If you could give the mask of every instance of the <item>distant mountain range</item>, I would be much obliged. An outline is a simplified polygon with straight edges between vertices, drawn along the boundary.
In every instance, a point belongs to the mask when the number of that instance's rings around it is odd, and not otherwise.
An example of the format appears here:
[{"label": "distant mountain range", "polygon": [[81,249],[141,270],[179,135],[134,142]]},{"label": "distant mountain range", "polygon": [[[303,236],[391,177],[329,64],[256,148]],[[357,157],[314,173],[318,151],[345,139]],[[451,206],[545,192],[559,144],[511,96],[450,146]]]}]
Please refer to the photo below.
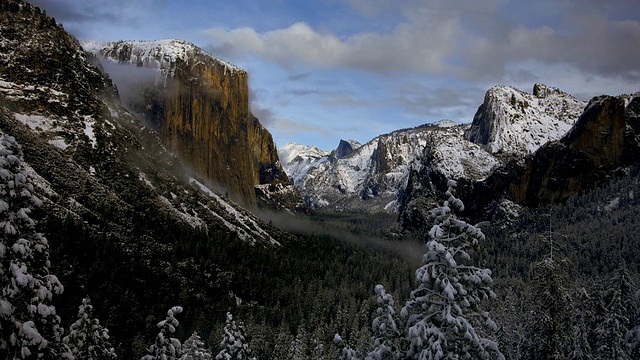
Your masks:
[{"label": "distant mountain range", "polygon": [[[515,159],[522,161],[544,144],[561,138],[578,119],[586,103],[556,89],[536,83],[532,95],[511,87],[497,86],[487,90],[484,102],[477,111],[472,124],[459,124],[449,120],[394,132],[376,137],[365,145],[353,147],[346,155],[336,157],[315,148],[294,144],[288,144],[278,149],[285,170],[308,203],[314,208],[372,212],[384,211],[397,212],[401,209],[411,171],[422,171],[425,167],[440,174],[444,177],[480,181],[491,175],[494,170]],[[334,154],[343,147],[342,142]]]}]

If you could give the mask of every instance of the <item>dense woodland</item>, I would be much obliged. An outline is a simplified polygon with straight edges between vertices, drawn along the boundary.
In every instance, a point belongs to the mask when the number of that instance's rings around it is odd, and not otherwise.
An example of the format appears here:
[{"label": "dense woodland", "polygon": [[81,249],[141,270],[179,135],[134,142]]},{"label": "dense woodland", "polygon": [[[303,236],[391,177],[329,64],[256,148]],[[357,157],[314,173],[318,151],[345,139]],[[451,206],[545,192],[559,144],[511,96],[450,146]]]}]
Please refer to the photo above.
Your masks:
[{"label": "dense woodland", "polygon": [[[32,203],[33,217],[38,223],[19,224],[43,233],[50,243],[50,267],[37,262],[64,284],[64,293],[42,280],[56,296],[49,296],[59,315],[55,336],[68,338],[79,328],[78,311],[99,320],[99,324],[110,330],[110,344],[120,358],[137,358],[158,349],[156,324],[172,309],[159,331],[214,355],[224,350],[221,344],[226,335],[242,333],[245,350],[251,349],[253,357],[270,359],[364,357],[385,341],[376,331],[382,303],[395,325],[393,350],[408,359],[416,342],[411,340],[411,317],[399,316],[417,299],[421,286],[415,271],[425,267],[421,255],[432,251],[424,245],[435,237],[430,230],[399,236],[392,217],[345,214],[319,214],[298,220],[307,231],[284,235],[282,247],[255,246],[227,236],[224,232],[206,233],[188,225],[141,217],[138,221],[154,221],[157,230],[132,238],[105,231],[87,231],[87,226],[61,214],[47,213],[47,205]],[[637,358],[638,290],[638,192],[640,177],[637,169],[627,169],[626,175],[562,205],[535,209],[523,209],[515,216],[481,223],[485,236],[468,250],[470,264],[492,270],[493,283],[485,283],[496,294],[473,305],[489,311],[496,328],[478,325],[474,331],[497,342],[501,353],[508,359],[577,358]],[[24,173],[12,152],[11,140],[4,140],[3,168],[14,175]],[[25,203],[7,201],[6,217],[19,207]],[[10,193],[9,177],[3,175],[5,196]],[[8,249],[12,235],[2,239]],[[12,342],[4,332],[5,345]],[[38,272],[35,264],[29,271]]]}]

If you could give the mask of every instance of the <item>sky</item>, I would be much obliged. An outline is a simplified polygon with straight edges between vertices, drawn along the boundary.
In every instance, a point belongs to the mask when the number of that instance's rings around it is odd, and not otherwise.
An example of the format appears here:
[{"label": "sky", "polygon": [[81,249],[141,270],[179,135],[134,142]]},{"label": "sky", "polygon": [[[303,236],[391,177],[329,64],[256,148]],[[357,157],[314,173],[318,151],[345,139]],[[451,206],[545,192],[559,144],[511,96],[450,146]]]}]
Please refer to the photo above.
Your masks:
[{"label": "sky", "polygon": [[352,139],[364,143],[383,133],[447,119],[462,123],[470,123],[487,90],[494,85],[509,85],[530,93],[536,82],[555,87],[584,100],[603,94],[615,95],[640,91],[640,3],[636,0],[482,0],[227,0],[28,0],[51,15],[78,39],[103,41],[175,38],[192,42],[214,55],[248,71],[252,111],[273,135],[277,145],[294,142],[330,150],[337,147],[340,139]]}]

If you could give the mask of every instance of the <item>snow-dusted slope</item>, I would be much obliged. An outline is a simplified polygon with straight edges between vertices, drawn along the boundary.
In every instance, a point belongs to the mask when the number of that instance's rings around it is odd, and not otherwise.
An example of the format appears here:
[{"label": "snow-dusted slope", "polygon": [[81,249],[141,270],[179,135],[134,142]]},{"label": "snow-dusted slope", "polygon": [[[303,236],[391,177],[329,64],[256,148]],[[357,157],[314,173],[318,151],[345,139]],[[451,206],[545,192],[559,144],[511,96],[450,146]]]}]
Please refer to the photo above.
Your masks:
[{"label": "snow-dusted slope", "polygon": [[286,173],[293,182],[296,187],[300,189],[302,182],[309,171],[317,168],[323,163],[327,161],[330,154],[330,152],[321,150],[314,146],[309,146],[298,144],[292,142],[284,145],[278,148],[278,154],[281,163]]},{"label": "snow-dusted slope", "polygon": [[466,133],[466,138],[475,143],[480,144],[493,154],[498,153],[519,158],[534,152],[541,146],[550,141],[557,140],[566,134],[579,117],[587,103],[577,99],[557,89],[536,83],[533,90],[533,94],[526,93],[512,87],[502,85],[493,87],[486,92],[484,102],[475,114],[471,128]]},{"label": "snow-dusted slope", "polygon": [[172,39],[164,39],[153,41],[128,41],[106,42],[84,41],[81,44],[85,51],[95,54],[99,54],[106,59],[116,62],[125,62],[133,65],[154,68],[162,71],[163,74],[167,74],[173,76],[177,63],[188,64],[192,61],[195,66],[198,60],[196,55],[209,57],[225,67],[225,70],[232,73],[244,72],[245,71],[230,63],[209,54],[193,44],[185,41]]},{"label": "snow-dusted slope", "polygon": [[[463,134],[468,125],[453,126],[447,122],[444,127],[437,124],[421,126],[413,129],[403,130],[380,136],[357,148],[350,154],[342,158],[331,161],[328,157],[316,157],[312,166],[305,167],[306,176],[301,171],[296,179],[296,185],[312,207],[345,210],[367,211],[371,212],[384,211],[393,212],[397,210],[398,196],[406,185],[411,169],[418,169],[424,166],[433,166],[448,177],[455,178],[466,177],[476,179],[481,179],[489,175],[498,162],[494,157],[479,146],[464,139]],[[291,152],[286,152],[287,149],[309,149],[298,145],[291,145],[281,148],[281,159],[305,158]]]}]

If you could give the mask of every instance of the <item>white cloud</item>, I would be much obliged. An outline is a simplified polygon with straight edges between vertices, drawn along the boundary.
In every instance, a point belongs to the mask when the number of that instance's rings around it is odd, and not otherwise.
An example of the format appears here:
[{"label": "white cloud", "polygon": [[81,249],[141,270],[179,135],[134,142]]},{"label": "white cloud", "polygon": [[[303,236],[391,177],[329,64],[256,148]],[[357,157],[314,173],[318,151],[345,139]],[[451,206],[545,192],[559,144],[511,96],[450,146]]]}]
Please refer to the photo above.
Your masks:
[{"label": "white cloud", "polygon": [[232,30],[212,29],[206,32],[211,36],[215,53],[224,56],[237,56],[245,54],[254,54],[286,66],[299,62],[327,68],[342,67],[365,70],[382,73],[387,73],[393,70],[408,70],[429,73],[442,73],[447,66],[446,58],[451,54],[455,40],[460,35],[460,25],[455,17],[436,17],[426,11],[420,21],[399,24],[390,34],[380,34],[369,32],[364,32],[342,38],[330,33],[321,33],[303,22],[296,23],[286,28],[260,33],[251,28],[240,28]]}]

